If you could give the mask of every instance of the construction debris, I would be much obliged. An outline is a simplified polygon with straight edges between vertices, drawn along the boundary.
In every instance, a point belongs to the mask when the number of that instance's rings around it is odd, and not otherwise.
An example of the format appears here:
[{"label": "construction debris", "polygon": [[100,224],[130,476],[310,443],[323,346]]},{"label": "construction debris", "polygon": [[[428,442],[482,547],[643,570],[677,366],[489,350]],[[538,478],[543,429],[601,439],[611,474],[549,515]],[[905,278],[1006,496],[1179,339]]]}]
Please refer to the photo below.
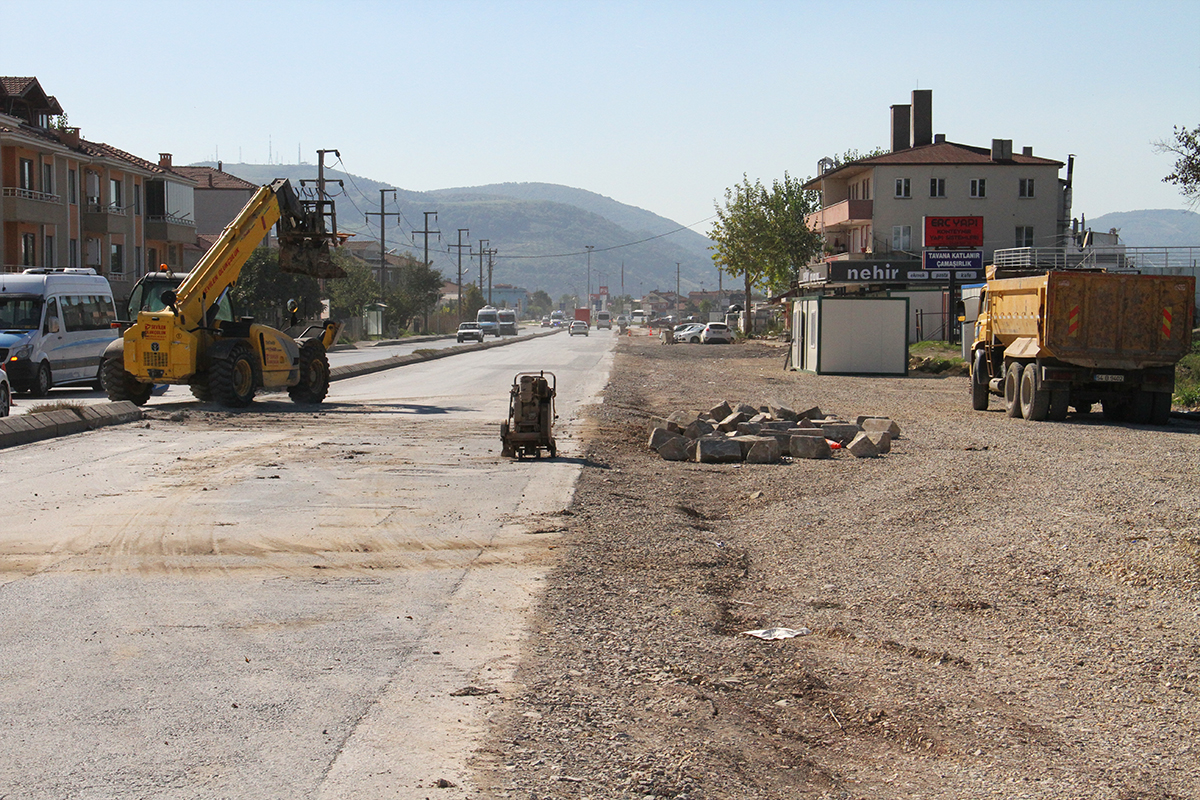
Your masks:
[{"label": "construction debris", "polygon": [[874,458],[890,453],[893,442],[901,435],[900,425],[888,417],[862,414],[853,422],[823,414],[818,405],[799,413],[775,401],[757,407],[745,403],[723,402],[705,412],[677,411],[666,417],[651,417],[648,446],[666,460],[708,463],[739,463],[772,464],[787,460],[832,458],[835,451],[843,451],[855,458]]}]

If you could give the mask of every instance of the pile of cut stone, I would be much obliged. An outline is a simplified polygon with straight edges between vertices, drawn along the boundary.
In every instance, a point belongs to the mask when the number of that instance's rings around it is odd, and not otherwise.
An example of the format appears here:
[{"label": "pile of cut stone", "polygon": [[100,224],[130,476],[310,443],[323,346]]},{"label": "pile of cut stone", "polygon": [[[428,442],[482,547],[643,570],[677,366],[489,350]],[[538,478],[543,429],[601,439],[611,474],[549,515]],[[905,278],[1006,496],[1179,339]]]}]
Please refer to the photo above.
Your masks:
[{"label": "pile of cut stone", "polygon": [[798,413],[776,402],[757,407],[743,403],[733,404],[723,402],[706,412],[676,412],[665,418],[651,417],[649,446],[665,460],[711,463],[778,463],[785,457],[796,459],[820,459],[832,457],[835,449],[844,451],[857,458],[873,458],[890,452],[892,442],[900,435],[900,427],[891,418],[863,415],[853,422],[823,414],[818,406]]}]

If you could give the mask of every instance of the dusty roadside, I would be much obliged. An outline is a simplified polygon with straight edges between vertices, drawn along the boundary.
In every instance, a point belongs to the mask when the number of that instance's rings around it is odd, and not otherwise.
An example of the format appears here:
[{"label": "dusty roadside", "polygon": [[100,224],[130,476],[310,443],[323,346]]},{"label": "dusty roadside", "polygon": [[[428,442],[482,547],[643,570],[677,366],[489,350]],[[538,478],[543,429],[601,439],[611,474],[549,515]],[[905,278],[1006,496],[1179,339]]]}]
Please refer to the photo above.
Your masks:
[{"label": "dusty roadside", "polygon": [[[487,696],[495,725],[476,766],[481,796],[529,798],[1110,798],[1122,800],[1200,797],[1200,503],[1200,426],[1177,422],[1166,430],[1073,417],[1064,423],[1032,423],[970,410],[965,377],[886,379],[784,373],[782,349],[760,344],[662,347],[644,339],[622,339],[573,504],[563,518],[562,561],[550,577],[527,642],[516,695]],[[645,416],[737,399],[756,404],[772,399],[845,415],[888,414],[904,427],[904,437],[885,458],[752,466],[666,463],[645,448]],[[811,636],[762,642],[740,632],[769,626],[808,627]]]}]

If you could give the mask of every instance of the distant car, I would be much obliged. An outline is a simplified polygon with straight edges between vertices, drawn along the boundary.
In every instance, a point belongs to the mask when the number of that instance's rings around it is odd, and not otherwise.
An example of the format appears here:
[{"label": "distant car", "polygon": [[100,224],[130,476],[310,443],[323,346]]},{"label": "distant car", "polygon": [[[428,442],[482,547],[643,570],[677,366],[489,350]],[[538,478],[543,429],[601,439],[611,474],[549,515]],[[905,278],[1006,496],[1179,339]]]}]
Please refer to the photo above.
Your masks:
[{"label": "distant car", "polygon": [[576,320],[571,322],[569,329],[569,335],[573,336],[579,334],[586,336],[589,336],[589,327],[587,322],[580,320]]},{"label": "distant car", "polygon": [[8,379],[7,373],[2,369],[0,369],[0,417],[5,417],[9,415],[11,407],[11,388]]},{"label": "distant car", "polygon": [[485,337],[485,333],[478,322],[462,322],[459,326],[457,333],[457,342],[461,343],[467,340],[473,340],[482,343]]},{"label": "distant car", "polygon": [[675,327],[673,334],[676,342],[697,343],[701,342],[701,334],[704,329],[703,324],[693,323],[680,325]]},{"label": "distant car", "polygon": [[629,326],[630,322],[628,317],[624,315],[619,315],[616,319],[618,326]]},{"label": "distant car", "polygon": [[711,322],[704,326],[700,335],[700,339],[702,343],[732,343],[734,340],[733,332],[727,324],[718,322]]},{"label": "distant car", "polygon": [[541,317],[541,327],[552,327],[551,319],[548,315]]},{"label": "distant car", "polygon": [[597,330],[604,329],[612,329],[612,317],[610,312],[606,311],[599,311],[596,316],[596,324]]}]

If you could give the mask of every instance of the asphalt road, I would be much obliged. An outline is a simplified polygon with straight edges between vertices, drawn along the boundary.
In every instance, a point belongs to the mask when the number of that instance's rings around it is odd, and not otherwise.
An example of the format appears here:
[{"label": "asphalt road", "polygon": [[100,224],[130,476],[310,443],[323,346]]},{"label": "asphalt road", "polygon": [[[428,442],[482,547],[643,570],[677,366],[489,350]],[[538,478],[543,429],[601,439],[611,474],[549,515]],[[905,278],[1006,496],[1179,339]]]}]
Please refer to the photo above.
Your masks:
[{"label": "asphalt road", "polygon": [[[189,400],[155,399],[149,421],[0,451],[0,493],[5,497],[0,552],[0,798],[408,798],[472,796],[464,760],[509,686],[527,613],[553,556],[555,533],[579,469],[577,413],[606,383],[613,336],[548,337],[336,382],[321,411],[301,411],[282,395],[269,395],[245,412],[209,411]],[[514,372],[543,369],[558,374],[559,458],[515,462],[499,458],[499,430]],[[456,788],[432,789],[442,779]]]}]

